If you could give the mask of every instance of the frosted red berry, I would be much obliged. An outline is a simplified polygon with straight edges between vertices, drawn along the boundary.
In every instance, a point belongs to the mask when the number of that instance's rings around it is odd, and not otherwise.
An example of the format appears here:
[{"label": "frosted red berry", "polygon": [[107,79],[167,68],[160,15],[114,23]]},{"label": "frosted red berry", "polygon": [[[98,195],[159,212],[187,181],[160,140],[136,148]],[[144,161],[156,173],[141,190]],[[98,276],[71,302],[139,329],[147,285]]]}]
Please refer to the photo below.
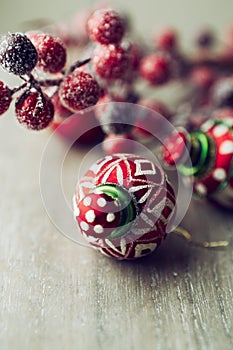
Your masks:
[{"label": "frosted red berry", "polygon": [[83,72],[76,68],[71,74],[67,75],[60,86],[59,91],[59,96],[62,104],[71,111],[76,112],[92,106],[96,104],[99,98],[100,94],[100,88],[97,82],[93,76],[88,73]]},{"label": "frosted red berry", "polygon": [[12,100],[11,90],[1,81],[0,82],[0,115],[4,114],[8,109]]},{"label": "frosted red berry", "polygon": [[117,12],[113,10],[109,9],[102,9],[94,12],[88,21],[88,31],[91,39],[102,44],[118,44],[121,40],[124,34],[125,30],[125,22]]},{"label": "frosted red berry", "polygon": [[17,99],[15,106],[16,115],[19,123],[32,130],[41,130],[45,128],[50,124],[53,119],[54,112],[54,108],[52,103],[48,96],[37,91],[33,92],[27,91]]},{"label": "frosted red berry", "polygon": [[166,83],[170,78],[171,76],[171,63],[169,59],[166,55],[158,54],[153,54],[143,58],[140,64],[140,73],[141,77],[148,81],[150,84],[154,85],[158,85]]},{"label": "frosted red berry", "polygon": [[61,40],[51,35],[42,33],[29,33],[29,37],[32,42],[36,48],[39,56],[38,65],[41,68],[45,71],[53,74],[59,72],[64,68],[66,61],[66,50]]},{"label": "frosted red berry", "polygon": [[166,28],[159,30],[155,35],[154,41],[155,41],[156,48],[160,49],[161,50],[168,51],[170,52],[175,50],[177,46],[177,34],[175,30],[171,28]]},{"label": "frosted red berry", "polygon": [[94,71],[100,78],[108,80],[114,79],[123,78],[126,73],[128,69],[129,61],[128,51],[119,46],[113,45],[109,45],[105,46],[100,44],[95,50],[93,56],[92,62]]},{"label": "frosted red berry", "polygon": [[38,54],[36,49],[32,43],[27,36],[21,33],[9,33],[2,37],[0,44],[0,63],[3,69],[10,73],[17,75],[24,75],[29,73],[33,70],[37,63],[38,59]]}]

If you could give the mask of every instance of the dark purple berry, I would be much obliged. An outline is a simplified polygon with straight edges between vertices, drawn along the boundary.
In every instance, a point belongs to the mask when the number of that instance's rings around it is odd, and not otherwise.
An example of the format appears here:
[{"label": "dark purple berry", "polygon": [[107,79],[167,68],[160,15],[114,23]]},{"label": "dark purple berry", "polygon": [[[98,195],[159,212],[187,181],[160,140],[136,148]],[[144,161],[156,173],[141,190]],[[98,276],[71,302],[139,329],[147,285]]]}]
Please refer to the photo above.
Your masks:
[{"label": "dark purple berry", "polygon": [[214,41],[214,36],[211,30],[207,29],[202,29],[197,35],[195,39],[195,42],[198,47],[203,48],[209,48],[213,45]]},{"label": "dark purple berry", "polygon": [[36,49],[32,43],[27,36],[21,33],[9,33],[3,37],[0,43],[0,63],[3,69],[10,73],[17,75],[24,75],[30,73],[36,65],[38,60],[38,54]]}]

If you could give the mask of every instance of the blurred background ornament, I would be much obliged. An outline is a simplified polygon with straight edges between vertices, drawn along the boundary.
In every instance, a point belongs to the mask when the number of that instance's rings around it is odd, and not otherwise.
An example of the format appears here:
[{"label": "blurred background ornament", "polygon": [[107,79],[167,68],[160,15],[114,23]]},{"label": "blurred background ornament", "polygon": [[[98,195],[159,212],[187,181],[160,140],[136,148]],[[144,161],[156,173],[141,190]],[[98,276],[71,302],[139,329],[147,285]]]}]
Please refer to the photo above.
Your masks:
[{"label": "blurred background ornament", "polygon": [[[162,156],[164,164],[170,166],[177,165],[178,170],[182,173],[184,177],[189,176],[193,176],[194,186],[194,192],[200,197],[205,197],[213,200],[226,207],[233,208],[233,118],[225,116],[220,119],[209,119],[201,125],[199,130],[189,133],[183,130],[174,135],[172,135],[167,139],[163,148]],[[189,148],[190,157],[192,161],[192,165],[186,165],[186,160],[183,156],[183,150],[185,146]]]}]

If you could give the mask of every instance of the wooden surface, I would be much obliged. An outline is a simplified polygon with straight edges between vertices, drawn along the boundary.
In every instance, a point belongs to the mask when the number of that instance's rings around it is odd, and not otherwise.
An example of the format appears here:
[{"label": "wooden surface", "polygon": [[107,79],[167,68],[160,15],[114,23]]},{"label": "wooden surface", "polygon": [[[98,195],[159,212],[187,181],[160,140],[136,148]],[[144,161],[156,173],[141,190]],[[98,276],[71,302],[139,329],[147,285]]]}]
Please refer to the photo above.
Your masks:
[{"label": "wooden surface", "polygon": [[[1,271],[0,290],[0,350],[37,349],[80,349],[84,350],[95,349],[130,349],[134,350],[145,349],[210,349],[233,349],[232,327],[233,317],[232,293],[233,287],[233,263],[232,245],[224,250],[212,251],[192,247],[176,236],[170,236],[152,257],[133,262],[118,262],[102,256],[91,249],[80,246],[60,234],[50,221],[42,205],[38,176],[41,155],[48,136],[47,132],[35,134],[25,131],[16,124],[11,112],[1,118],[0,131],[1,148],[0,155],[0,171],[1,186],[0,209],[0,267]],[[191,231],[195,239],[225,239],[232,240],[233,228],[232,213],[225,212],[205,203],[195,202],[191,207],[183,225]],[[69,180],[69,166],[80,163],[80,153],[73,151],[68,156],[66,172]],[[54,206],[59,208],[59,204],[54,197]]]}]

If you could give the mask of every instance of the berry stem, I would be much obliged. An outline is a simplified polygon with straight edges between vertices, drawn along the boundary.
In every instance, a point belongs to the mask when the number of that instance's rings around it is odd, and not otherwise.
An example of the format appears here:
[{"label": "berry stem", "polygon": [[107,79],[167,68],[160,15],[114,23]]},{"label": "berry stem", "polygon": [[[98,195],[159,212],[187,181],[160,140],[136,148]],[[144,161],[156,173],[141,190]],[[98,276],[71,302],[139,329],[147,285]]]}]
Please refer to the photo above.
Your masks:
[{"label": "berry stem", "polygon": [[24,83],[19,86],[12,89],[11,90],[11,94],[12,96],[17,92],[25,88],[26,88],[26,87],[28,84],[28,82],[26,82]]},{"label": "berry stem", "polygon": [[75,69],[80,67],[90,62],[91,60],[91,58],[87,58],[89,59],[86,59],[82,61],[78,61],[76,62],[72,65],[71,66],[68,71],[67,74],[67,75],[73,72]]},{"label": "berry stem", "polygon": [[[37,80],[31,73],[27,75],[28,79],[28,80],[23,77],[20,77],[26,82],[20,86],[16,88],[12,89],[12,94],[26,87],[28,83],[30,86],[35,88],[38,92],[42,92],[40,87],[43,86],[43,87],[56,86],[58,87],[62,82],[63,80],[63,78],[57,79],[53,79]],[[82,61],[78,61],[73,64],[69,69],[67,73],[67,75],[71,73],[77,68],[82,66],[90,62],[91,58],[89,58]]]},{"label": "berry stem", "polygon": [[209,56],[205,57],[197,57],[186,61],[187,67],[187,74],[191,71],[196,67],[205,66],[205,67],[213,69],[215,71],[227,74],[231,74],[233,69],[233,62],[229,60],[221,60],[221,56],[219,57],[214,57]]},{"label": "berry stem", "polygon": [[52,86],[59,86],[63,80],[62,78],[60,79],[51,79],[41,80],[43,81],[39,80],[36,82],[41,86],[45,87]]},{"label": "berry stem", "polygon": [[44,95],[42,90],[41,87],[42,83],[41,85],[42,82],[36,80],[32,74],[31,73],[28,75],[30,87],[28,90],[30,91],[31,87],[32,88],[36,89],[39,94],[41,97],[42,99]]},{"label": "berry stem", "polygon": [[51,79],[39,80],[35,79],[35,77],[31,74],[28,75],[28,80],[26,84],[26,85],[29,84],[30,88],[34,88],[42,95],[43,95],[43,91],[42,91],[41,87],[55,86],[59,86],[63,80],[62,78],[60,79]]}]

